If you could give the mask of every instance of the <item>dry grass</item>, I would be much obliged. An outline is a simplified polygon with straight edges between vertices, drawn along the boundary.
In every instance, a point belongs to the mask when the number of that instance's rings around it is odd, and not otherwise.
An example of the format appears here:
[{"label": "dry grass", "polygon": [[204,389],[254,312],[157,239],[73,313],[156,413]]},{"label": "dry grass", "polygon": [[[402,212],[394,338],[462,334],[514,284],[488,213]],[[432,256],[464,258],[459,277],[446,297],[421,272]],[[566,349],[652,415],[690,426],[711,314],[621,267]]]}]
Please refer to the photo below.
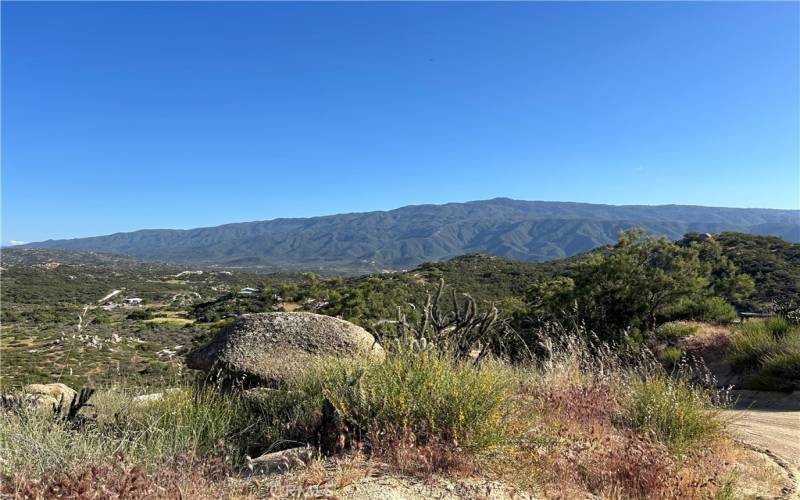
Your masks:
[{"label": "dry grass", "polygon": [[476,366],[470,362],[459,360],[446,352],[410,343],[394,349],[382,364],[335,364],[320,371],[317,378],[321,380],[322,394],[331,404],[355,438],[373,440],[377,437],[403,440],[412,435],[418,444],[436,443],[448,444],[477,452],[502,444],[506,438],[506,428],[513,405],[514,386],[517,382],[517,374],[508,367],[499,363],[489,362]]},{"label": "dry grass", "polygon": [[[175,498],[176,491],[185,498],[270,497],[297,498],[339,490],[379,473],[426,479],[442,476],[460,479],[501,480],[554,498],[578,497],[590,493],[609,498],[709,498],[726,490],[730,447],[714,405],[721,397],[686,370],[669,375],[652,355],[621,355],[578,331],[542,336],[538,360],[515,368],[491,359],[477,366],[432,349],[409,349],[392,352],[385,363],[375,365],[327,364],[299,375],[285,390],[266,391],[262,403],[256,406],[213,392],[176,391],[157,403],[136,407],[116,392],[98,395],[98,421],[78,431],[56,425],[50,420],[4,413],[0,434],[4,449],[4,492],[21,497],[40,498],[95,496],[113,498]],[[349,439],[336,455],[315,461],[290,474],[245,482],[235,479],[244,444],[269,436],[263,447],[300,436],[313,443],[324,430],[349,432]],[[321,427],[323,400],[330,402],[342,427]],[[35,455],[26,443],[39,443]],[[124,450],[113,461],[106,458]]]},{"label": "dry grass", "polygon": [[9,481],[5,482],[1,490],[5,494],[19,499],[81,498],[136,499],[144,498],[175,499],[183,498],[214,499],[230,491],[225,481],[228,476],[226,467],[218,460],[203,460],[183,459],[173,467],[162,467],[155,471],[149,471],[144,467],[130,464],[119,452],[106,463],[88,466],[72,473],[58,472],[51,472],[38,477],[19,474]]},{"label": "dry grass", "polygon": [[154,324],[167,324],[181,326],[194,324],[194,320],[190,319],[173,317],[158,317],[153,319],[144,320],[143,323]]},{"label": "dry grass", "polygon": [[374,444],[370,451],[370,461],[388,466],[394,472],[404,475],[424,478],[443,473],[446,477],[463,479],[470,477],[476,473],[478,464],[476,456],[451,443],[429,438],[420,443],[417,436],[407,430],[387,433],[371,440]]},{"label": "dry grass", "polygon": [[547,497],[568,498],[583,496],[588,492],[606,498],[710,498],[727,488],[730,443],[724,432],[726,423],[717,416],[714,403],[725,398],[692,382],[686,372],[681,379],[670,377],[650,355],[631,360],[576,335],[557,340],[543,339],[545,358],[538,368],[528,373],[520,399],[517,441],[515,446],[482,462],[493,473],[524,488],[538,490]]}]

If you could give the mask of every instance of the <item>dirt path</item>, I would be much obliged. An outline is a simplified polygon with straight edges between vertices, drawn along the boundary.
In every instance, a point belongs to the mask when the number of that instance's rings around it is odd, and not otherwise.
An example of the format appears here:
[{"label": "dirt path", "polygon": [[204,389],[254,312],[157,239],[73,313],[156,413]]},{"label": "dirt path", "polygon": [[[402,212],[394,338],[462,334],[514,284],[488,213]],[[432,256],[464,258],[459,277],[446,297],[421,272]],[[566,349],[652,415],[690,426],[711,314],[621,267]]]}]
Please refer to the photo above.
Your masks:
[{"label": "dirt path", "polygon": [[123,290],[113,290],[113,291],[109,293],[109,294],[97,301],[99,303],[105,302],[106,301],[120,293]]},{"label": "dirt path", "polygon": [[789,468],[793,474],[796,492],[800,486],[796,483],[800,475],[800,394],[796,393],[788,394],[752,391],[733,391],[739,399],[737,405],[729,411],[732,421],[732,425],[739,440],[774,457],[776,462],[781,463]]}]

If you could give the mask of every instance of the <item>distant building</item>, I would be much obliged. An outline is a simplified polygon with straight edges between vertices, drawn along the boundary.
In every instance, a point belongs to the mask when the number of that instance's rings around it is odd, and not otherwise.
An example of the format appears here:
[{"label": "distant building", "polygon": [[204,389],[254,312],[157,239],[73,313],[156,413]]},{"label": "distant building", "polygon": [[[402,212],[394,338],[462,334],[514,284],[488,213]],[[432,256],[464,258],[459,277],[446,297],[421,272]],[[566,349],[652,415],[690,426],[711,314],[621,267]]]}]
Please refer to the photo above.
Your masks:
[{"label": "distant building", "polygon": [[132,297],[134,298],[127,298],[123,300],[124,304],[133,306],[137,306],[142,304],[143,300],[142,298]]},{"label": "distant building", "polygon": [[247,287],[241,289],[239,293],[245,295],[250,295],[259,292],[259,289],[255,288]]}]

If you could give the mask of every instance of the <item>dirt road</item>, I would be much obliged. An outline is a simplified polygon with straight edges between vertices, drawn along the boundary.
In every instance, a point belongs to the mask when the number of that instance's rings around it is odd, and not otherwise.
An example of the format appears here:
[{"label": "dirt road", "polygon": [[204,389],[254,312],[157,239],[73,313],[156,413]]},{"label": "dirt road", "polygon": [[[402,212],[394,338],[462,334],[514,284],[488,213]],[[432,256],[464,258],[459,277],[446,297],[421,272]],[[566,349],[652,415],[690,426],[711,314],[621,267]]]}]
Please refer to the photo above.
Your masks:
[{"label": "dirt road", "polygon": [[[767,450],[791,469],[796,482],[800,475],[800,394],[796,393],[788,394],[752,391],[734,391],[739,400],[734,409],[729,410],[737,436],[741,441],[759,449]],[[800,487],[796,483],[795,492]]]},{"label": "dirt road", "polygon": [[737,405],[730,412],[733,418],[733,424],[741,440],[758,447],[768,449],[780,457],[793,467],[796,471],[800,471],[800,394],[794,393],[788,394],[752,391],[735,391],[735,395],[739,398]]}]

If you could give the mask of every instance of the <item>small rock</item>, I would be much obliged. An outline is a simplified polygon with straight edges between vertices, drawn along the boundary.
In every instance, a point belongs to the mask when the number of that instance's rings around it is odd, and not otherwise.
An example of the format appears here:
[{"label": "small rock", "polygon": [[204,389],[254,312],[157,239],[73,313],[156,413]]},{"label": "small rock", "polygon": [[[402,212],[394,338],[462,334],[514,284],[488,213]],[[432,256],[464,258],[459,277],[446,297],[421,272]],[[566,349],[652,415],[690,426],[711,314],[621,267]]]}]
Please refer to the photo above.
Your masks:
[{"label": "small rock", "polygon": [[245,456],[248,474],[268,474],[286,471],[300,467],[304,467],[314,459],[319,454],[315,450],[309,447],[297,447],[277,452],[268,453],[255,458]]},{"label": "small rock", "polygon": [[160,392],[156,393],[136,396],[131,400],[135,403],[140,404],[148,403],[161,400],[164,396],[164,392]]},{"label": "small rock", "polygon": [[174,393],[182,390],[178,388],[171,388],[161,392],[148,394],[136,396],[132,399],[133,402],[139,404],[145,404],[153,402],[162,400],[166,394]]}]

